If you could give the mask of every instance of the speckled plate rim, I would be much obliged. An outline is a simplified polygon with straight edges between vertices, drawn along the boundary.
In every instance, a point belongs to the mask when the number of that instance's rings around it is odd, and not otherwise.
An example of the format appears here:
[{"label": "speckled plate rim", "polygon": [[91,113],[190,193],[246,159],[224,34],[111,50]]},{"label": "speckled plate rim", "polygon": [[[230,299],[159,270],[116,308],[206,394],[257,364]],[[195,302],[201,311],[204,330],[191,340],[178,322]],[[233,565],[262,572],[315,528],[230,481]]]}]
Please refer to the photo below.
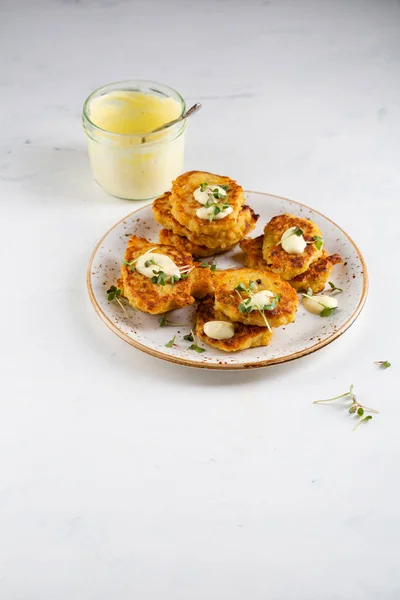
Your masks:
[{"label": "speckled plate rim", "polygon": [[328,345],[338,338],[353,324],[360,314],[364,306],[367,297],[369,281],[367,267],[363,255],[354,241],[344,230],[331,219],[327,217],[322,213],[302,203],[270,193],[245,190],[245,194],[252,193],[271,197],[290,202],[319,215],[334,225],[349,241],[355,250],[362,266],[363,285],[360,301],[350,317],[342,326],[329,336],[310,347],[288,355],[257,362],[251,361],[239,364],[216,364],[202,363],[172,356],[151,348],[131,338],[119,329],[103,312],[97,301],[92,287],[91,276],[93,260],[100,246],[108,235],[125,220],[149,206],[149,204],[140,207],[130,213],[113,225],[102,237],[93,250],[88,264],[86,281],[90,300],[96,312],[101,319],[116,335],[135,348],[154,357],[183,366],[207,369],[213,369],[233,371],[246,369],[261,368],[278,364],[289,362],[313,353]]}]

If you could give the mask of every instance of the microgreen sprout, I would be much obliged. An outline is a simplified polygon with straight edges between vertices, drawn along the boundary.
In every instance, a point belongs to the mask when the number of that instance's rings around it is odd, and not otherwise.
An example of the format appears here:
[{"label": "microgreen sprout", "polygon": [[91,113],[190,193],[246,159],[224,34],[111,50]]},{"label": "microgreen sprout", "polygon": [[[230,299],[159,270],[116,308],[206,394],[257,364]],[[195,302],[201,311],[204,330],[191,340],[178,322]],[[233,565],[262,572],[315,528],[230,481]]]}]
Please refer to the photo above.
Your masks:
[{"label": "microgreen sprout", "polygon": [[320,236],[313,236],[312,240],[305,243],[310,244],[315,244],[317,250],[321,250],[322,247],[324,242],[322,237]]},{"label": "microgreen sprout", "polygon": [[[135,271],[135,269],[133,266],[139,259],[142,255],[141,255],[129,262],[124,259],[122,259],[122,264],[128,267],[131,271]],[[157,249],[158,248],[154,247],[152,248],[144,253],[144,254],[148,254]],[[150,264],[157,264],[154,262],[147,265],[146,263],[146,266],[150,266]],[[150,259],[153,261],[154,261],[154,259]]]},{"label": "microgreen sprout", "polygon": [[327,317],[331,315],[336,309],[338,307],[329,307],[322,303],[317,300],[318,296],[318,295],[314,296],[311,288],[308,288],[307,293],[302,293],[303,298],[304,297],[312,297],[315,301],[318,304],[323,307],[323,309],[319,314],[320,317]]},{"label": "microgreen sprout", "polygon": [[166,347],[173,347],[175,344],[176,334],[170,341],[165,344]]},{"label": "microgreen sprout", "polygon": [[166,315],[163,315],[159,317],[158,322],[160,327],[172,326],[179,327],[185,327],[189,325],[188,323],[176,322],[170,321],[167,317]]},{"label": "microgreen sprout", "polygon": [[386,369],[390,367],[391,367],[391,363],[388,361],[375,361],[374,365],[375,364],[379,365],[381,368]]},{"label": "microgreen sprout", "polygon": [[172,275],[169,280],[168,283],[173,284],[176,282],[178,282],[180,280],[181,276],[173,275]]},{"label": "microgreen sprout", "polygon": [[337,292],[338,294],[343,292],[343,289],[336,287],[335,284],[329,281],[328,283],[331,289],[331,291],[332,293]]},{"label": "microgreen sprout", "polygon": [[[289,235],[285,236],[285,240],[293,236],[297,236],[299,237],[304,235],[304,233],[302,229],[298,226],[295,226]],[[282,244],[282,239],[278,242],[277,246],[278,245]]]},{"label": "microgreen sprout", "polygon": [[[326,305],[320,314],[320,317],[328,317],[335,311],[337,307],[328,307]],[[321,304],[322,306],[322,303],[318,303]]]},{"label": "microgreen sprout", "polygon": [[124,313],[127,318],[129,318],[129,316],[126,311],[125,308],[122,303],[120,298],[121,296],[122,290],[113,285],[107,290],[107,296],[108,302],[112,302],[115,300],[120,306]]},{"label": "microgreen sprout", "polygon": [[[229,188],[225,185],[221,186],[215,185],[210,185],[206,182],[202,182],[199,187],[201,192],[206,192],[207,196],[207,199],[205,203],[205,208],[210,208],[209,221],[212,222],[217,215],[229,208],[229,203],[226,203],[227,194],[226,193]],[[225,200],[225,202],[221,202],[221,200]],[[218,188],[222,188],[223,192],[222,191]]]},{"label": "microgreen sprout", "polygon": [[351,400],[351,404],[348,410],[349,413],[359,417],[359,421],[353,430],[354,431],[358,428],[361,423],[368,421],[372,419],[372,415],[365,415],[366,412],[378,414],[379,411],[368,407],[358,402],[353,390],[355,386],[351,385],[349,391],[345,392],[345,393],[338,396],[326,399],[320,400],[316,400],[313,402],[314,404],[325,403],[341,399],[348,398]]},{"label": "microgreen sprout", "polygon": [[175,346],[176,335],[175,334],[171,341],[170,339],[165,345],[168,348],[172,348],[172,346]]},{"label": "microgreen sprout", "polygon": [[194,333],[192,329],[190,333],[190,334],[183,337],[187,341],[191,341],[193,342],[189,348],[189,350],[191,350],[195,351],[199,353],[204,353],[205,349],[199,346],[198,346],[195,334]]},{"label": "microgreen sprout", "polygon": [[152,272],[156,274],[151,278],[151,282],[155,284],[158,284],[164,286],[166,282],[165,280],[166,274],[162,271],[157,271],[159,272],[154,271]]},{"label": "microgreen sprout", "polygon": [[[256,288],[256,283],[253,281],[249,281],[247,288],[241,281],[234,289],[238,295],[241,301],[238,306],[238,310],[243,314],[249,313],[257,309],[260,313],[268,330],[271,332],[271,328],[265,316],[265,310],[271,311],[275,309],[281,298],[281,294],[277,294],[276,296],[272,298],[270,302],[261,307],[253,304],[252,297]],[[241,296],[241,292],[247,293],[248,297],[245,299]],[[261,284],[261,280],[256,280],[260,281]]]},{"label": "microgreen sprout", "polygon": [[323,244],[323,238],[319,236],[313,236],[313,244],[314,242],[317,249],[318,250],[320,250],[322,248]]},{"label": "microgreen sprout", "polygon": [[135,271],[135,267],[133,266],[137,259],[132,261],[128,262],[124,259],[122,259],[122,264],[128,267],[131,271]]},{"label": "microgreen sprout", "polygon": [[202,353],[206,350],[203,348],[198,346],[198,345],[194,343],[188,348],[191,350],[193,350],[199,353]]}]

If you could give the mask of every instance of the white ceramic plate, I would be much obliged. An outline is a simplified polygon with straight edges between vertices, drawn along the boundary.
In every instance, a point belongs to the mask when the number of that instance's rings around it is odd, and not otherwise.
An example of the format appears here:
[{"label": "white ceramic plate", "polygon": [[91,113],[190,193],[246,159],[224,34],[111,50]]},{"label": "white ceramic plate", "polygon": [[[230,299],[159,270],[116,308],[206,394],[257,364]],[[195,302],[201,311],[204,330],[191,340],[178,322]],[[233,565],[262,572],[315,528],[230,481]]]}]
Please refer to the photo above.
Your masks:
[{"label": "white ceramic plate", "polygon": [[[344,291],[339,295],[339,307],[330,317],[324,318],[310,314],[300,304],[295,323],[274,330],[272,341],[269,346],[232,353],[226,353],[202,344],[207,350],[202,354],[189,350],[190,343],[183,340],[183,335],[190,332],[191,327],[186,325],[192,320],[195,306],[171,312],[169,317],[171,321],[182,323],[182,327],[159,327],[158,317],[127,308],[129,319],[125,315],[117,303],[108,303],[106,291],[116,280],[119,275],[121,262],[129,236],[135,234],[157,242],[160,226],[153,220],[151,204],[136,210],[111,228],[96,246],[89,263],[87,278],[89,294],[96,311],[109,328],[128,343],[149,354],[172,362],[194,367],[220,369],[237,369],[261,367],[288,361],[316,351],[339,337],[355,320],[361,311],[367,295],[367,270],[360,251],[348,235],[332,221],[318,212],[296,202],[280,197],[257,192],[246,192],[246,201],[260,216],[256,230],[252,234],[252,238],[261,234],[265,225],[273,216],[284,213],[290,213],[315,221],[323,233],[326,249],[331,253],[339,253],[345,262],[333,268],[331,280]],[[240,247],[216,257],[217,267],[223,269],[242,265]],[[169,348],[164,345],[176,334],[176,346]]]}]

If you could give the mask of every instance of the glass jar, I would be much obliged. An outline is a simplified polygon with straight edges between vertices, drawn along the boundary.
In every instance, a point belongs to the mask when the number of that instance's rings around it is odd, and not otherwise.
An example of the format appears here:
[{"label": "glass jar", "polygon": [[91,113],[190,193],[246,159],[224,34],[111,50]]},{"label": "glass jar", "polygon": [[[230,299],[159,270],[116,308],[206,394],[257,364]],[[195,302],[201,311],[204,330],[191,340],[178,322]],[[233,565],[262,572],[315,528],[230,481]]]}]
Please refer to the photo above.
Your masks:
[{"label": "glass jar", "polygon": [[[147,97],[153,106],[159,101],[166,100],[175,112],[176,116],[171,116],[161,123],[169,121],[182,115],[186,109],[185,102],[179,93],[165,85],[150,81],[130,80],[106,85],[93,92],[86,100],[83,107],[83,127],[88,139],[88,151],[94,179],[111,195],[132,200],[142,200],[151,199],[160,195],[171,187],[171,182],[182,172],[184,153],[184,141],[186,126],[186,120],[165,128],[156,133],[116,133],[96,124],[94,117],[95,107],[99,115],[99,106],[106,117],[111,111],[118,116],[119,105],[121,109],[121,123],[124,123],[122,113],[124,109],[123,96],[130,94],[130,100],[136,95],[139,100],[145,102]],[[146,105],[139,115],[145,116]]]}]

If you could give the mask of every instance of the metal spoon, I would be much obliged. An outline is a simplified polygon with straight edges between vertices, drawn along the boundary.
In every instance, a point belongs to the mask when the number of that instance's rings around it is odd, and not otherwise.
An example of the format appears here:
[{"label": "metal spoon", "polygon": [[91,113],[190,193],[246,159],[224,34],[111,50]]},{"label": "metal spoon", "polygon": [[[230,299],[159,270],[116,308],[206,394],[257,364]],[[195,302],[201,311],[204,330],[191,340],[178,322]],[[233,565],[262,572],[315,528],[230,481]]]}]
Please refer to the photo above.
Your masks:
[{"label": "metal spoon", "polygon": [[173,120],[153,130],[147,134],[145,135],[149,135],[162,130],[175,124],[187,118],[197,112],[203,106],[199,103],[196,103],[190,108],[182,115],[176,119]]}]

